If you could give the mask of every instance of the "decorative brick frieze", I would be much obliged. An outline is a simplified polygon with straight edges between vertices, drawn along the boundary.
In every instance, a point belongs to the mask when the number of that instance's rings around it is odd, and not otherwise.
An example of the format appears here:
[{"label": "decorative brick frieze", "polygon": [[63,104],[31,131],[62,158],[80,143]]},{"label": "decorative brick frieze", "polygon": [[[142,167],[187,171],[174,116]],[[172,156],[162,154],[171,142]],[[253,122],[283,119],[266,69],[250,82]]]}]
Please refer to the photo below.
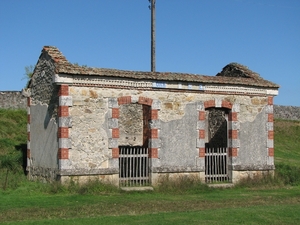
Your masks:
[{"label": "decorative brick frieze", "polygon": [[119,158],[119,148],[112,148],[112,158]]},{"label": "decorative brick frieze", "polygon": [[58,153],[58,159],[69,159],[69,148],[59,148]]},{"label": "decorative brick frieze", "polygon": [[208,100],[210,101],[205,101],[204,104],[204,108],[206,109],[211,108],[216,106],[215,101],[216,100]]}]

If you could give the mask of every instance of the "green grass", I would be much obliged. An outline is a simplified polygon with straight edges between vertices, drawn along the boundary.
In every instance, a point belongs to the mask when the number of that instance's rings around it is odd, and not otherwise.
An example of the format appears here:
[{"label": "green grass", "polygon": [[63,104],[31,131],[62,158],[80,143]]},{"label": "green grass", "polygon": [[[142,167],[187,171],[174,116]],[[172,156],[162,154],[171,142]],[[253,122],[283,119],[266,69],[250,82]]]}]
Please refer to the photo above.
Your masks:
[{"label": "green grass", "polygon": [[[184,179],[177,182],[167,181],[163,186],[157,187],[151,192],[125,192],[109,185],[105,185],[96,181],[81,186],[72,182],[67,186],[63,186],[58,183],[46,184],[28,181],[23,172],[21,164],[14,174],[11,170],[6,191],[1,190],[6,170],[0,169],[0,224],[300,224],[300,142],[300,121],[292,121],[276,120],[274,124],[275,134],[275,156],[276,172],[274,178],[268,176],[261,179],[248,180],[233,188],[225,189],[214,189],[193,180]],[[0,156],[17,153],[26,150],[26,112],[22,110],[0,110]]]}]

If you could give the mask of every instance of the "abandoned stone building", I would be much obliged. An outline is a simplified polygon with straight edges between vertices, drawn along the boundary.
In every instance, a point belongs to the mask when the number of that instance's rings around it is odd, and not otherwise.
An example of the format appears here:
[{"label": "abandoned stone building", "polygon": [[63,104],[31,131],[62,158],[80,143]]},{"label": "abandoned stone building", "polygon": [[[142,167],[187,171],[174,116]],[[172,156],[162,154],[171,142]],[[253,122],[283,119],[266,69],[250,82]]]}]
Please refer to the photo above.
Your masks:
[{"label": "abandoned stone building", "polygon": [[113,69],[93,68],[71,64],[56,47],[45,46],[36,64],[32,78],[28,86],[28,138],[27,167],[29,178],[47,181],[58,180],[65,183],[72,178],[81,182],[91,178],[95,178],[121,186],[156,185],[166,176],[172,177],[187,176],[209,183],[213,181],[235,183],[242,178],[274,172],[273,97],[278,94],[278,85],[264,79],[244,66],[236,63],[227,64],[217,76],[208,76],[180,73],[126,71]]}]

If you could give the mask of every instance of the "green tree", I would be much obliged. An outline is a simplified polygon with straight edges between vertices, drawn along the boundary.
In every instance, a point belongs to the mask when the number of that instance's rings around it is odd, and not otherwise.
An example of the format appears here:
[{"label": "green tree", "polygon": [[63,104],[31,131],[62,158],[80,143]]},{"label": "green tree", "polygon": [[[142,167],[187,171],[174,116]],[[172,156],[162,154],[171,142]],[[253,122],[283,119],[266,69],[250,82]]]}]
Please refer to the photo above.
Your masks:
[{"label": "green tree", "polygon": [[25,66],[25,73],[23,78],[22,79],[22,80],[25,79],[27,80],[26,84],[26,88],[33,74],[34,70],[34,66],[32,65],[29,66]]}]

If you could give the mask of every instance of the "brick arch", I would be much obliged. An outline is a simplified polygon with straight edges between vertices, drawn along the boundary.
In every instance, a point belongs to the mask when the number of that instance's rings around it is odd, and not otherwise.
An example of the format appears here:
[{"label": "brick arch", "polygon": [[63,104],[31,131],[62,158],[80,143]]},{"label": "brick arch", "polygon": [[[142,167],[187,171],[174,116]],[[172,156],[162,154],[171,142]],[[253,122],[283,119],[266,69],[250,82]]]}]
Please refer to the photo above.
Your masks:
[{"label": "brick arch", "polygon": [[153,99],[145,97],[139,96],[139,98],[137,99],[135,99],[130,96],[124,96],[117,98],[118,104],[118,105],[127,104],[136,103],[144,105],[152,106],[153,100]]},{"label": "brick arch", "polygon": [[232,108],[232,103],[228,101],[224,100],[215,99],[213,100],[209,100],[204,102],[204,107],[205,109],[212,108],[225,108],[231,110]]},{"label": "brick arch", "polygon": [[120,105],[137,103],[138,104],[150,106],[150,113],[149,117],[152,122],[152,125],[150,129],[149,140],[149,158],[158,158],[158,151],[157,140],[159,140],[159,131],[160,127],[156,126],[158,119],[158,111],[160,108],[156,102],[151,98],[140,96],[138,98],[135,96],[122,96],[115,99],[111,98],[110,100],[112,105],[110,106],[111,110],[111,114],[110,119],[115,122],[110,123],[112,124],[111,131],[111,140],[112,146],[110,147],[112,150],[112,158],[119,158],[119,150],[118,146],[119,130],[118,122],[119,116],[119,107]]}]

